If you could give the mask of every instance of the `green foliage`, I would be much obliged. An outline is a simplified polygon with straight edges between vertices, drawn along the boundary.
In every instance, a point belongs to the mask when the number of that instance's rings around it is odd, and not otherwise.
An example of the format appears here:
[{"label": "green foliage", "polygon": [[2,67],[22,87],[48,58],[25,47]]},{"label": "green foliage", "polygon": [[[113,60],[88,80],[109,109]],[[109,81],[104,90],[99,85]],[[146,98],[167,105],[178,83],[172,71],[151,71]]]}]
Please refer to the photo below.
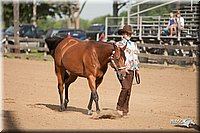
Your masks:
[{"label": "green foliage", "polygon": [[[56,18],[54,17],[59,16],[61,19],[63,16],[64,15],[68,15],[70,14],[68,10],[65,10],[69,8],[69,4],[66,4],[69,2],[63,3],[65,4],[61,3],[57,2],[58,3],[53,3],[45,2],[47,3],[41,2],[37,2],[37,20],[40,20],[47,19],[48,16],[51,16],[52,18]],[[19,19],[20,23],[30,23],[32,22],[33,12],[33,3],[31,2],[21,2],[19,6],[19,14],[20,18]],[[6,28],[11,25],[13,25],[13,3],[11,2],[4,2],[6,1],[2,2],[3,16],[4,23]]]},{"label": "green foliage", "polygon": [[58,20],[51,18],[47,18],[49,19],[42,19],[37,21],[38,27],[40,27],[42,29],[46,30],[56,28],[66,28],[67,26],[67,20]]},{"label": "green foliage", "polygon": [[127,16],[127,11],[122,11],[124,12],[121,12],[119,16],[121,17],[125,16],[123,17]]},{"label": "green foliage", "polygon": [[13,24],[13,5],[9,3],[5,3],[3,4],[2,2],[3,15],[2,13],[3,17],[2,19],[4,20],[4,28],[6,28],[11,25]]},{"label": "green foliage", "polygon": [[91,21],[91,24],[105,24],[105,18],[107,17],[111,17],[111,15],[107,14],[109,15],[102,16],[95,18]]},{"label": "green foliage", "polygon": [[[51,18],[50,16],[48,19],[41,19],[37,21],[38,27],[45,30],[57,28],[67,28],[67,20],[61,19],[63,20],[59,19],[59,20]],[[91,24],[90,21],[82,19],[80,19],[80,29],[86,30]]]},{"label": "green foliage", "polygon": [[91,22],[87,20],[83,19],[80,19],[80,29],[85,30],[89,29],[88,28],[91,24]]}]

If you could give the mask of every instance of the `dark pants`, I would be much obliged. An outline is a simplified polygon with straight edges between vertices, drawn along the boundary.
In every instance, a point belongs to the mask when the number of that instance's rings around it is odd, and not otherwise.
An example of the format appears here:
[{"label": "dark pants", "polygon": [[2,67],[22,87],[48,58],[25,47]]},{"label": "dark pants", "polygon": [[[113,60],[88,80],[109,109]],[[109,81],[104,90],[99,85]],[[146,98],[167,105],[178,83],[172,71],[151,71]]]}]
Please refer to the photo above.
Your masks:
[{"label": "dark pants", "polygon": [[129,101],[131,93],[132,84],[134,75],[134,71],[130,71],[129,69],[129,74],[127,74],[125,79],[121,80],[118,78],[121,84],[122,88],[118,99],[117,106],[117,110],[123,111],[124,113],[128,113],[129,111]]}]

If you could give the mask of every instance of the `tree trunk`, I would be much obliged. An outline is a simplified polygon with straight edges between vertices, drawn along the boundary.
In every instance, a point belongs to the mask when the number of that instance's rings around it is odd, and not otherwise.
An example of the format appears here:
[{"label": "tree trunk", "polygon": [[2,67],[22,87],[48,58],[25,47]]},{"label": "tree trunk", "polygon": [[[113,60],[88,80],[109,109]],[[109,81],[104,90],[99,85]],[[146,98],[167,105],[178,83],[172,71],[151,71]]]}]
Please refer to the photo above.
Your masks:
[{"label": "tree trunk", "polygon": [[113,17],[118,17],[118,2],[114,0],[113,5]]},{"label": "tree trunk", "polygon": [[36,23],[37,18],[36,20],[37,14],[37,2],[36,1],[38,0],[33,0],[33,16],[32,21],[33,19],[33,24],[36,28],[37,26],[37,21]]},{"label": "tree trunk", "polygon": [[[118,10],[119,12],[118,7],[118,2],[115,0],[113,2],[113,17],[118,17]],[[113,19],[113,25],[117,25],[117,19]]]},{"label": "tree trunk", "polygon": [[[14,14],[13,12],[14,18],[14,37],[15,45],[19,45],[19,0],[13,0],[13,3],[14,7],[13,5],[14,10],[13,8]],[[20,53],[20,49],[16,49],[15,52],[16,53]]]}]

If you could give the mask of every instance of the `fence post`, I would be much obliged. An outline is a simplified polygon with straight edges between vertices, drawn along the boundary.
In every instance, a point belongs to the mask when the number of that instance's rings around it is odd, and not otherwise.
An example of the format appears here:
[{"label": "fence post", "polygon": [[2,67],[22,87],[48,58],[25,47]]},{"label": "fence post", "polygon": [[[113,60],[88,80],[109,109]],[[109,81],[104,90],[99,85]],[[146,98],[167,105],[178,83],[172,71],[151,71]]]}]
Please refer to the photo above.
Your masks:
[{"label": "fence post", "polygon": [[140,19],[139,32],[139,39],[142,40],[142,17],[140,15]]},{"label": "fence post", "polygon": [[177,40],[180,41],[180,37],[181,33],[180,24],[178,22],[178,36]]},{"label": "fence post", "polygon": [[[186,55],[183,49],[180,49],[180,50],[183,55],[183,56],[187,56]],[[179,42],[179,46],[184,46],[180,43],[182,42]]]},{"label": "fence post", "polygon": [[140,9],[140,4],[138,4],[137,7],[137,14],[138,12],[137,17],[137,29],[139,29],[139,26],[138,28],[140,21],[140,13],[139,15]]},{"label": "fence post", "polygon": [[[164,51],[164,56],[168,56],[168,53],[166,47]],[[164,65],[167,66],[168,65],[167,60],[168,59],[164,59]],[[166,42],[164,45],[168,45]]]},{"label": "fence post", "polygon": [[96,36],[96,41],[99,41],[99,33],[97,33]]},{"label": "fence post", "polygon": [[[196,63],[197,62],[198,58],[196,61],[194,60],[193,59],[192,67],[195,72],[196,70],[196,66],[195,61]],[[193,49],[192,52],[192,57],[195,58],[196,58],[196,55]]]},{"label": "fence post", "polygon": [[105,22],[105,36],[106,42],[108,39],[107,40],[108,31],[108,17],[106,17]]},{"label": "fence post", "polygon": [[124,17],[122,17],[121,27],[123,27],[125,23],[124,21]]},{"label": "fence post", "polygon": [[25,51],[27,56],[29,54],[28,50],[29,52],[28,47],[28,37],[26,35],[25,39],[26,37],[26,45],[27,49]]},{"label": "fence post", "polygon": [[158,40],[160,40],[161,28],[160,23],[160,19],[161,17],[159,15],[158,20]]},{"label": "fence post", "polygon": [[[44,50],[45,51],[44,54],[45,58],[47,56],[47,52],[48,51]],[[47,44],[45,42],[44,47],[46,49],[47,48]]]},{"label": "fence post", "polygon": [[7,47],[9,43],[8,42],[8,37],[6,37],[5,40],[5,45],[3,47],[3,51],[4,53],[8,53],[8,47]]}]

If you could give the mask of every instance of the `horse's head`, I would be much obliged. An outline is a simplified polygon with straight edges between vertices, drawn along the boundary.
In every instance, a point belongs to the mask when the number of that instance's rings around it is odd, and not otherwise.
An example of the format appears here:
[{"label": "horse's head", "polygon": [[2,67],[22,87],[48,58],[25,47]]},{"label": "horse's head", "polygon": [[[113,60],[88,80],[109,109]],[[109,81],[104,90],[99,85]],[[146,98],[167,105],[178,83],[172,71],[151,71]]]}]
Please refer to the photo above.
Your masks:
[{"label": "horse's head", "polygon": [[113,67],[116,71],[118,75],[119,79],[123,80],[121,79],[125,78],[127,70],[126,72],[126,70],[125,63],[124,65],[126,58],[124,52],[124,48],[120,48],[115,45],[114,46],[114,51],[112,52],[111,59],[111,67]]},{"label": "horse's head", "polygon": [[49,50],[50,53],[53,57],[54,51],[57,46],[64,38],[63,38],[56,36],[54,36],[50,38],[46,38],[45,41]]}]

